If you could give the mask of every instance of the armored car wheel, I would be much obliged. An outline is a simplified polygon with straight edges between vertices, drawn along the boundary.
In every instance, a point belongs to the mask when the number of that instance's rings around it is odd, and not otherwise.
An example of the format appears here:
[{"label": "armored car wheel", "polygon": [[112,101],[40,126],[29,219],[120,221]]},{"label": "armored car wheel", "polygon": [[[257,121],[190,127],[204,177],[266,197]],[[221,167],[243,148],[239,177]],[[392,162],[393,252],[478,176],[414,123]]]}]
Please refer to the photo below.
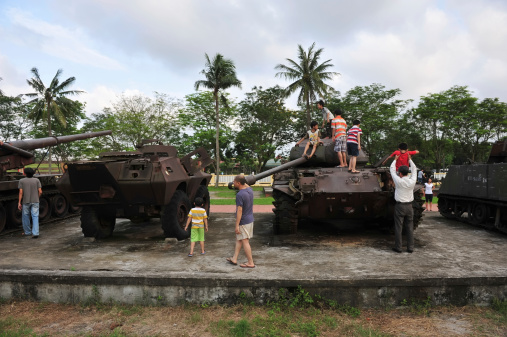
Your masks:
[{"label": "armored car wheel", "polygon": [[189,199],[185,192],[178,189],[174,194],[169,204],[163,206],[161,217],[162,228],[164,231],[165,237],[174,237],[180,240],[187,239],[190,235],[190,225],[186,232],[184,229],[188,218],[188,214],[191,208],[191,204]]},{"label": "armored car wheel", "polygon": [[207,186],[202,185],[198,188],[195,198],[200,197],[203,199],[204,203],[203,208],[205,209],[208,216],[210,215],[210,197],[209,192]]},{"label": "armored car wheel", "polygon": [[277,190],[273,190],[273,196],[274,200],[273,204],[275,207],[274,211],[275,215],[274,228],[274,234],[278,235],[285,234],[293,234],[297,233],[298,220],[298,210],[295,204],[295,200],[289,196]]},{"label": "armored car wheel", "polygon": [[81,213],[81,225],[82,231],[85,237],[94,237],[98,239],[106,238],[111,236],[115,227],[116,215],[114,210],[100,209],[89,207],[84,207]]},{"label": "armored car wheel", "polygon": [[58,195],[53,196],[51,202],[52,200],[52,212],[54,216],[59,217],[63,217],[68,214],[69,205],[66,198],[61,194],[56,194]]}]

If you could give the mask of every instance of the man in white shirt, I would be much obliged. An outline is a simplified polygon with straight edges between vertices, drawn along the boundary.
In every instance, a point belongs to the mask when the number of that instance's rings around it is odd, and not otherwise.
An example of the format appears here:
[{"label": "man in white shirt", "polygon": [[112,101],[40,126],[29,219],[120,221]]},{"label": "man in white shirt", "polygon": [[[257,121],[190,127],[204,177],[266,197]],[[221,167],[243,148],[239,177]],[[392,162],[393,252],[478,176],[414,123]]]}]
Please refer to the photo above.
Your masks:
[{"label": "man in white shirt", "polygon": [[399,177],[396,173],[396,161],[399,156],[396,156],[390,167],[390,172],[395,185],[395,197],[396,203],[394,211],[395,231],[395,246],[391,249],[398,253],[402,253],[402,232],[403,226],[405,226],[407,238],[407,252],[412,253],[414,248],[413,225],[413,210],[412,203],[414,199],[413,193],[417,177],[417,168],[409,156],[410,169],[412,173],[410,177],[408,176],[409,168],[404,165],[399,168]]}]

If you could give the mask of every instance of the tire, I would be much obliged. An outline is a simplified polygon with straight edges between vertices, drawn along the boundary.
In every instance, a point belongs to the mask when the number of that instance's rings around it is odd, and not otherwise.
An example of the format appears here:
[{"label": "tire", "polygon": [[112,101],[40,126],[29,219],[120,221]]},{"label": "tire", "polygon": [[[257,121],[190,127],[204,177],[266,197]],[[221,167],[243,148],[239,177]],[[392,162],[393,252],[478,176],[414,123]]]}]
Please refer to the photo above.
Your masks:
[{"label": "tire", "polygon": [[291,234],[296,234],[299,220],[298,210],[295,204],[296,200],[284,193],[274,189],[273,194],[274,199],[273,204],[275,207],[274,212],[275,214],[274,227],[273,227],[275,235]]},{"label": "tire", "polygon": [[90,207],[84,207],[81,213],[81,225],[82,231],[85,237],[94,237],[97,239],[103,239],[111,236],[113,232],[115,226],[116,216],[114,210],[104,209],[98,209]]},{"label": "tire", "polygon": [[51,199],[50,199],[46,197],[41,197],[39,200],[39,223],[41,223],[49,220],[51,216],[51,209],[52,205],[51,203]]},{"label": "tire", "polygon": [[13,228],[18,227],[22,225],[22,213],[18,208],[18,202],[16,201],[12,201],[7,204],[6,213],[7,211],[7,225],[9,228]]},{"label": "tire", "polygon": [[60,218],[65,216],[68,214],[69,204],[66,199],[62,194],[58,194],[54,196],[53,196],[51,201],[52,205],[52,213],[55,217],[59,217]]},{"label": "tire", "polygon": [[485,204],[479,203],[474,206],[472,214],[473,219],[473,223],[477,225],[483,224],[483,225],[487,222],[490,217],[490,212],[489,207]]},{"label": "tire", "polygon": [[7,218],[7,214],[6,210],[3,205],[3,204],[0,203],[0,233],[5,229]]},{"label": "tire", "polygon": [[186,232],[184,229],[188,218],[188,214],[191,208],[191,203],[186,193],[178,189],[174,194],[169,204],[163,206],[161,214],[161,222],[165,237],[169,238],[173,237],[182,240],[188,238],[190,235],[190,225]]},{"label": "tire", "polygon": [[207,186],[201,185],[198,189],[195,196],[197,199],[197,197],[201,197],[203,199],[204,203],[203,207],[205,210],[209,218],[210,214],[210,195]]}]

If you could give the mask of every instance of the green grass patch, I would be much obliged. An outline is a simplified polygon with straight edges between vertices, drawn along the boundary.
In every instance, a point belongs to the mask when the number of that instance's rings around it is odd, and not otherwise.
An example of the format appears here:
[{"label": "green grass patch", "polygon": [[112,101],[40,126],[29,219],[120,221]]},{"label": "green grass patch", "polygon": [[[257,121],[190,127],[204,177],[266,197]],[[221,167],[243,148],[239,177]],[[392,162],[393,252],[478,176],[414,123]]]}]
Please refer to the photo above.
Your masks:
[{"label": "green grass patch", "polygon": [[[211,205],[235,205],[235,199],[211,199],[210,202]],[[254,205],[271,205],[274,200],[271,196],[266,198],[254,198]]]},{"label": "green grass patch", "polygon": [[237,193],[234,191],[228,190],[230,191],[219,191],[212,195],[212,198],[235,198]]},{"label": "green grass patch", "polygon": [[[218,191],[216,192],[225,191],[229,191],[233,192],[233,190],[231,190],[226,186],[222,186],[216,187],[209,185],[208,188],[209,191]],[[251,186],[254,191],[262,191],[264,187],[265,186]]]}]

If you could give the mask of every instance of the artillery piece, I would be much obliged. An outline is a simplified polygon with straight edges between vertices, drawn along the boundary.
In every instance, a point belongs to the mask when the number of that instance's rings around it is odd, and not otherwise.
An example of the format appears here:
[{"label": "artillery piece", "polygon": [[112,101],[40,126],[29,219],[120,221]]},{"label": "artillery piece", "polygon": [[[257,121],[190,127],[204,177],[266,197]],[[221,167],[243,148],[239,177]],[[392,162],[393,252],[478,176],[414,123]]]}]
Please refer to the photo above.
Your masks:
[{"label": "artillery piece", "polygon": [[[394,185],[389,169],[385,167],[379,167],[385,157],[375,165],[368,165],[368,156],[361,150],[357,160],[356,167],[361,173],[352,175],[346,168],[336,167],[339,163],[338,157],[333,148],[335,143],[330,139],[323,139],[323,145],[318,147],[313,157],[308,160],[302,157],[305,141],[298,147],[292,147],[290,154],[290,161],[280,166],[256,175],[246,177],[247,183],[252,184],[259,179],[274,174],[273,188],[274,206],[273,211],[275,215],[274,228],[276,234],[291,234],[297,232],[298,222],[303,219],[320,220],[355,219],[376,223],[381,227],[391,227],[394,223]],[[423,205],[421,185],[416,185],[414,189],[414,229],[418,226],[422,217]]]},{"label": "artillery piece", "polygon": [[75,205],[84,207],[81,214],[81,228],[85,237],[106,238],[112,235],[117,218],[126,218],[139,223],[145,222],[152,218],[160,218],[165,237],[174,237],[180,240],[189,237],[191,229],[184,230],[191,203],[197,197],[204,198],[204,207],[209,215],[210,201],[207,186],[212,176],[202,170],[212,162],[205,148],[200,148],[181,158],[177,157],[177,151],[174,146],[164,145],[157,140],[150,139],[137,146],[138,151],[101,153],[98,161],[83,161],[66,164],[67,170],[57,185],[61,192]]},{"label": "artillery piece", "polygon": [[[6,142],[0,146],[0,232],[6,227],[15,227],[21,225],[21,213],[18,209],[18,181],[25,176],[19,172],[8,172],[8,170],[20,169],[35,162],[34,155],[29,151],[75,141],[107,135],[112,131],[102,131],[100,132],[94,132],[64,136]],[[41,182],[43,194],[40,199],[39,219],[41,223],[48,221],[52,216],[59,217],[65,216],[69,210],[70,205],[67,199],[63,195],[59,193],[55,185],[56,181],[60,174],[46,175],[36,175]],[[71,210],[77,211],[77,209],[70,207]]]},{"label": "artillery piece", "polygon": [[476,163],[468,165],[451,165],[439,190],[438,197],[438,207],[441,214],[448,218],[491,229],[496,229],[507,234],[507,141],[497,141],[493,146],[487,163]]}]

